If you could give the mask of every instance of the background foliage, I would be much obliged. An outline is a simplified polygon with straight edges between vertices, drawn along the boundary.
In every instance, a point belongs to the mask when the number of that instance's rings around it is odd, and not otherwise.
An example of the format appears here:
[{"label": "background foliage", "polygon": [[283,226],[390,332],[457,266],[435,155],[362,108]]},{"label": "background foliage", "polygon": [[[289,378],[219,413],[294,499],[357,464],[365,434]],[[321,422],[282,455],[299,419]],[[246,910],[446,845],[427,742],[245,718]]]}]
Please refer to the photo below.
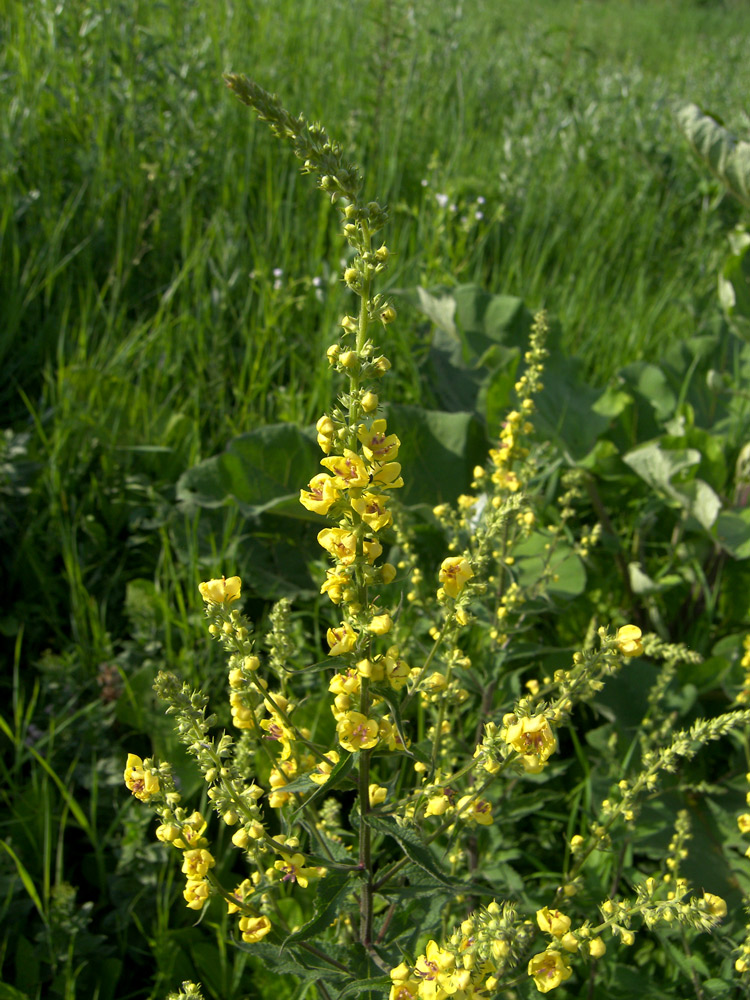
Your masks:
[{"label": "background foliage", "polygon": [[[398,365],[387,389],[409,464],[424,471],[407,502],[432,504],[468,476],[507,400],[527,306],[546,306],[557,321],[557,352],[548,382],[543,429],[595,474],[614,539],[557,639],[573,643],[595,609],[619,607],[712,658],[687,685],[679,711],[689,716],[698,698],[723,704],[747,617],[746,399],[723,394],[730,383],[747,385],[747,353],[730,331],[715,288],[718,270],[731,285],[747,244],[725,242],[744,210],[691,156],[672,109],[673,100],[694,100],[746,136],[748,10],[742,2],[402,2],[149,2],[3,3],[0,68],[9,95],[0,108],[0,299],[3,303],[0,461],[3,671],[2,758],[0,996],[157,997],[186,977],[202,978],[210,996],[262,995],[272,980],[261,964],[228,948],[220,922],[190,927],[171,868],[120,786],[125,746],[179,753],[149,693],[154,673],[165,662],[222,698],[221,657],[203,642],[197,582],[230,565],[253,569],[257,589],[246,610],[260,620],[275,596],[294,595],[301,620],[318,628],[318,610],[309,567],[314,532],[285,499],[310,477],[299,471],[315,458],[306,429],[326,406],[333,388],[323,354],[346,303],[335,215],[280,148],[221,89],[224,69],[246,70],[310,118],[319,116],[364,167],[370,193],[390,205],[391,296],[400,306],[386,348]],[[301,461],[275,470],[269,458],[293,442]],[[401,424],[421,428],[411,443]]]}]

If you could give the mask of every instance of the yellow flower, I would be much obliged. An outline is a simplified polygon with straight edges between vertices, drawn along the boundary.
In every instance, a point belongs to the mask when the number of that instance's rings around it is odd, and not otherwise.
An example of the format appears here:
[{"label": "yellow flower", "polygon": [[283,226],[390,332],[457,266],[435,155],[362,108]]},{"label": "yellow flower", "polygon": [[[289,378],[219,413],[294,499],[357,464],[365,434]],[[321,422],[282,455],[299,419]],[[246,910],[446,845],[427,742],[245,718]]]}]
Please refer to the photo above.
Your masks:
[{"label": "yellow flower", "polygon": [[399,438],[395,435],[386,435],[386,419],[378,419],[373,422],[370,428],[362,425],[358,428],[358,438],[362,444],[364,453],[369,461],[384,464],[391,462],[397,457],[400,444]]},{"label": "yellow flower", "polygon": [[331,484],[338,489],[344,489],[350,487],[359,487],[369,485],[369,473],[362,459],[349,449],[345,449],[343,456],[331,456],[321,460],[321,464],[335,475]]},{"label": "yellow flower", "polygon": [[589,943],[589,953],[592,958],[600,958],[606,953],[606,943],[599,937],[594,937]]},{"label": "yellow flower", "polygon": [[711,893],[704,892],[703,901],[709,913],[718,920],[722,919],[727,913],[727,905],[724,899]]},{"label": "yellow flower", "polygon": [[395,489],[403,486],[403,480],[400,475],[401,469],[401,465],[397,462],[388,462],[378,468],[373,472],[372,484],[384,489],[390,488]]},{"label": "yellow flower", "polygon": [[377,721],[368,718],[359,712],[350,711],[343,714],[337,724],[337,732],[340,744],[348,751],[353,753],[362,749],[370,749],[378,743],[379,737],[379,729]]},{"label": "yellow flower", "polygon": [[201,583],[199,587],[200,594],[206,603],[218,604],[229,603],[239,599],[241,590],[241,579],[237,576],[227,578],[216,579]]},{"label": "yellow flower", "polygon": [[534,956],[528,963],[528,974],[534,978],[535,985],[540,992],[546,993],[558,986],[572,976],[572,971],[566,959],[559,953],[555,951],[545,951]]},{"label": "yellow flower", "polygon": [[524,768],[534,774],[556,749],[555,737],[549,724],[542,715],[523,718],[517,722],[508,726],[505,738],[506,742],[521,755]]},{"label": "yellow flower", "polygon": [[750,833],[750,813],[745,813],[737,817],[737,820],[739,831],[743,833]]},{"label": "yellow flower", "polygon": [[327,528],[320,531],[317,536],[318,543],[336,559],[341,563],[345,565],[352,563],[356,555],[356,537],[354,533],[340,528]]},{"label": "yellow flower", "polygon": [[210,892],[209,884],[204,879],[188,879],[183,894],[188,908],[195,909],[201,909],[207,900]]},{"label": "yellow flower", "polygon": [[228,912],[230,914],[238,912],[245,901],[252,893],[254,888],[250,879],[244,879],[231,895],[233,901],[227,900]]},{"label": "yellow flower", "polygon": [[184,850],[203,848],[208,844],[208,841],[203,835],[207,825],[207,822],[199,811],[194,811],[192,815],[185,821],[177,836],[172,841],[177,848]]},{"label": "yellow flower", "polygon": [[457,990],[453,980],[453,974],[455,970],[455,958],[451,953],[441,948],[434,940],[430,940],[427,945],[424,954],[418,958],[415,967],[415,973],[421,980],[418,991],[420,997],[424,1000],[443,1000],[444,996],[454,994]]},{"label": "yellow flower", "polygon": [[312,868],[309,869],[304,867],[304,855],[297,853],[291,855],[281,852],[282,859],[274,862],[274,868],[283,873],[282,877],[282,881],[287,882],[295,882],[303,888],[307,887],[309,883],[309,877],[319,877],[319,870]]},{"label": "yellow flower", "polygon": [[448,596],[455,599],[462,591],[465,584],[474,574],[469,561],[463,556],[449,557],[443,560],[438,576],[445,592]]},{"label": "yellow flower", "polygon": [[189,879],[203,878],[207,874],[208,870],[215,866],[215,860],[209,851],[202,849],[196,849],[183,852],[183,859],[182,872],[187,875]]},{"label": "yellow flower", "polygon": [[339,627],[328,629],[326,637],[330,648],[329,655],[334,656],[348,652],[354,648],[358,639],[358,635],[349,624],[342,622]]},{"label": "yellow flower", "polygon": [[317,765],[314,771],[311,772],[309,776],[312,781],[318,785],[322,785],[326,783],[334,766],[339,762],[340,756],[337,751],[332,751],[324,755],[326,761],[320,761]]},{"label": "yellow flower", "polygon": [[469,822],[488,826],[493,824],[493,817],[491,804],[486,800],[468,795],[462,797],[457,804],[457,811],[461,816],[461,818]]},{"label": "yellow flower", "polygon": [[332,478],[326,473],[319,473],[309,483],[309,491],[300,490],[300,503],[307,509],[318,514],[326,514],[334,502],[339,498],[340,494],[333,484]]},{"label": "yellow flower", "polygon": [[450,798],[444,794],[431,795],[428,801],[425,811],[425,816],[442,816],[451,805]]},{"label": "yellow flower", "polygon": [[410,674],[410,668],[407,662],[400,658],[398,645],[389,647],[385,657],[385,665],[386,675],[390,686],[399,691],[406,683]]},{"label": "yellow flower", "polygon": [[370,807],[372,808],[386,800],[387,793],[387,788],[376,783],[370,783],[368,790]]},{"label": "yellow flower", "polygon": [[628,624],[619,628],[616,635],[616,642],[619,649],[622,654],[627,657],[636,657],[642,655],[643,651],[643,646],[641,640],[642,631],[636,626]]},{"label": "yellow flower", "polygon": [[160,791],[158,776],[150,770],[145,770],[142,759],[136,754],[128,754],[124,775],[125,784],[134,796],[140,800],[145,802]]},{"label": "yellow flower", "polygon": [[556,937],[561,937],[566,934],[571,925],[571,919],[557,910],[550,911],[547,906],[537,911],[536,917],[539,928],[544,932]]},{"label": "yellow flower", "polygon": [[392,521],[391,512],[386,509],[386,499],[372,493],[364,492],[360,498],[352,498],[351,506],[374,533],[389,525]]},{"label": "yellow flower", "polygon": [[327,570],[327,577],[320,590],[321,594],[326,593],[334,604],[339,604],[344,597],[344,593],[351,585],[350,577],[346,571],[342,570],[338,567],[332,567]]},{"label": "yellow flower", "polygon": [[388,633],[392,626],[392,619],[388,613],[383,613],[372,618],[367,626],[367,631],[375,635],[384,635]]},{"label": "yellow flower", "polygon": [[242,916],[239,921],[239,926],[243,941],[247,943],[255,943],[259,941],[269,933],[272,925],[268,917],[264,916]]}]

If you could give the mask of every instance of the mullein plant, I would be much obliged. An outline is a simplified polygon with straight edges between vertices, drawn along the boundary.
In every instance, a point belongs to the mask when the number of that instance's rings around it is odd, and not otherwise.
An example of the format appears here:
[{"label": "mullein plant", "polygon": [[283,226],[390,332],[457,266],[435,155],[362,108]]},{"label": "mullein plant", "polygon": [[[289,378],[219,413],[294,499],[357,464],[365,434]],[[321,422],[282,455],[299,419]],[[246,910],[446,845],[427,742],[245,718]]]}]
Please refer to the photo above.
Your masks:
[{"label": "mullein plant", "polygon": [[[547,318],[537,314],[515,391],[517,404],[507,415],[485,465],[474,470],[472,492],[432,511],[446,544],[438,566],[423,568],[413,525],[397,498],[403,483],[398,437],[383,415],[380,386],[391,362],[377,347],[376,331],[396,320],[395,308],[374,286],[389,263],[389,249],[376,238],[388,218],[382,205],[361,199],[362,177],[320,126],[290,115],[275,98],[242,76],[231,75],[227,86],[278,135],[288,140],[321,189],[341,207],[343,234],[353,253],[342,276],[358,307],[341,319],[339,339],[326,354],[344,386],[334,406],[316,422],[322,471],[301,487],[300,504],[321,518],[318,541],[329,562],[320,589],[333,607],[323,668],[328,722],[311,712],[310,649],[300,644],[287,601],[275,606],[265,644],[240,609],[242,583],[236,575],[201,583],[209,636],[226,651],[231,719],[238,736],[217,732],[204,695],[163,671],[154,685],[205,780],[208,800],[230,836],[237,860],[214,856],[207,815],[183,805],[168,763],[128,755],[124,779],[132,794],[155,809],[158,839],[180,852],[187,908],[223,905],[236,917],[236,943],[315,984],[322,998],[367,991],[396,1000],[465,1000],[515,994],[524,980],[544,994],[608,961],[605,956],[660,924],[710,932],[727,912],[723,900],[711,892],[693,892],[681,869],[690,835],[687,816],[679,815],[663,871],[621,873],[596,895],[597,874],[617,839],[634,832],[645,798],[657,795],[663,779],[704,745],[750,722],[750,710],[740,708],[677,733],[659,723],[661,701],[679,663],[696,655],[642,633],[635,624],[591,628],[564,668],[527,679],[522,693],[506,682],[513,652],[550,601],[559,546],[568,545],[584,558],[599,539],[598,526],[575,529],[576,502],[584,490],[578,472],[567,475],[555,518],[546,520],[539,495],[540,457],[532,446],[535,399],[543,384]],[[481,857],[508,836],[507,812],[526,787],[539,790],[559,766],[561,730],[569,730],[576,706],[593,701],[608,679],[642,654],[662,663],[644,719],[640,752],[603,801],[581,812],[577,828],[559,827],[559,867],[526,887],[485,878]],[[531,581],[521,579],[515,560],[534,533],[541,540],[538,570]],[[290,896],[310,917],[301,927],[291,922]],[[198,987],[186,982],[177,997],[201,996]]]}]

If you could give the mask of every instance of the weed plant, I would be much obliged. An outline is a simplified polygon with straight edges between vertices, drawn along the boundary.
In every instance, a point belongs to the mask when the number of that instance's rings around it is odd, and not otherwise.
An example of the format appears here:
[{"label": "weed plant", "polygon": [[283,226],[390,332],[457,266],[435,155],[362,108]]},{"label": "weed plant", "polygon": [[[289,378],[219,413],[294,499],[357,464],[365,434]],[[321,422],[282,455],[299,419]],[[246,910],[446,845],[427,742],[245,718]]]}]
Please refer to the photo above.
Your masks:
[{"label": "weed plant", "polygon": [[[0,111],[3,156],[0,214],[3,307],[0,464],[0,541],[4,562],[2,768],[0,989],[12,997],[162,996],[182,979],[200,979],[211,996],[288,995],[263,962],[226,945],[235,921],[214,904],[199,926],[179,902],[182,882],[140,815],[121,795],[122,746],[171,760],[185,800],[206,812],[202,779],[193,771],[149,691],[164,664],[204,691],[228,727],[223,650],[206,644],[196,587],[231,564],[242,574],[244,607],[262,636],[271,630],[269,608],[283,595],[296,600],[289,628],[321,651],[329,622],[316,594],[323,570],[305,511],[289,495],[320,469],[314,443],[300,430],[329,408],[337,377],[322,360],[339,318],[350,308],[335,211],[299,179],[294,159],[247,122],[244,109],[217,97],[217,79],[227,66],[248,65],[295,106],[323,116],[367,170],[362,198],[388,202],[390,259],[380,287],[400,316],[378,335],[396,370],[388,375],[389,420],[402,438],[403,503],[415,521],[415,549],[437,568],[449,539],[427,511],[471,491],[472,476],[507,410],[531,320],[519,298],[546,305],[554,318],[535,426],[566,457],[544,480],[545,500],[554,496],[564,467],[581,462],[588,473],[575,489],[576,520],[604,527],[585,560],[561,559],[554,597],[566,614],[544,617],[543,670],[564,669],[558,650],[580,648],[591,622],[628,621],[702,653],[705,663],[684,663],[664,698],[676,728],[726,709],[742,691],[748,604],[745,443],[747,362],[715,302],[715,273],[725,260],[724,236],[742,216],[719,182],[690,163],[669,105],[687,95],[743,130],[747,13],[742,4],[422,4],[417,12],[404,2],[270,4],[10,3],[0,5],[5,44],[0,59],[10,96]],[[711,835],[693,853],[713,858],[744,791],[739,757],[705,756],[668,803],[688,804]],[[634,662],[596,700],[607,724],[635,731],[647,681]],[[694,884],[729,895],[721,871],[692,873]],[[645,852],[651,859],[666,848],[660,816]],[[726,772],[733,776],[723,800],[707,793]],[[647,443],[653,448],[628,464],[619,460]],[[615,375],[606,393],[587,385]]]},{"label": "weed plant", "polygon": [[[728,993],[732,961],[740,993],[750,966],[745,921],[711,953],[699,940],[728,916],[727,900],[687,876],[694,825],[684,799],[671,824],[664,804],[699,786],[689,777],[670,778],[718,739],[748,732],[747,689],[736,692],[737,707],[676,730],[666,704],[681,668],[701,665],[700,653],[627,622],[612,630],[593,615],[577,650],[560,648],[572,572],[584,566],[609,524],[581,525],[579,503],[590,480],[582,463],[554,476],[567,457],[555,448],[529,446],[547,367],[549,325],[544,311],[534,317],[512,391],[514,401],[485,464],[474,467],[470,493],[436,504],[422,526],[433,527],[432,546],[419,545],[419,523],[397,499],[410,469],[383,408],[381,384],[391,367],[373,332],[396,321],[396,309],[375,287],[392,254],[377,237],[388,217],[379,202],[364,200],[360,173],[321,126],[290,115],[275,97],[242,76],[230,75],[226,83],[295,153],[340,211],[344,237],[353,251],[342,276],[359,307],[340,320],[341,336],[325,351],[332,370],[344,378],[335,402],[315,423],[322,467],[298,494],[304,511],[327,520],[316,541],[330,559],[319,591],[335,606],[311,635],[294,628],[290,601],[275,604],[264,640],[239,608],[243,581],[235,574],[200,583],[209,634],[226,652],[232,724],[241,734],[217,733],[205,693],[161,670],[153,686],[205,780],[206,796],[238,851],[212,849],[206,812],[185,805],[170,763],[129,753],[123,777],[130,792],[158,813],[157,838],[181,852],[186,907],[209,912],[216,896],[238,920],[234,943],[325,999],[389,994],[390,1000],[470,1000],[555,991],[574,977],[587,981],[588,996],[682,995],[688,983],[697,997]],[[653,665],[638,723],[629,735],[617,717],[601,732],[598,701],[608,681],[645,654]],[[690,517],[710,528],[708,485],[695,479],[687,500]],[[659,462],[679,459],[662,444],[646,446],[644,479],[659,487]],[[646,849],[655,824],[669,844],[658,861]],[[200,988],[187,980],[171,1000],[201,997]],[[732,835],[750,831],[750,813],[740,814]],[[327,659],[320,661],[319,636],[326,624]],[[638,471],[644,448],[623,457]]]}]

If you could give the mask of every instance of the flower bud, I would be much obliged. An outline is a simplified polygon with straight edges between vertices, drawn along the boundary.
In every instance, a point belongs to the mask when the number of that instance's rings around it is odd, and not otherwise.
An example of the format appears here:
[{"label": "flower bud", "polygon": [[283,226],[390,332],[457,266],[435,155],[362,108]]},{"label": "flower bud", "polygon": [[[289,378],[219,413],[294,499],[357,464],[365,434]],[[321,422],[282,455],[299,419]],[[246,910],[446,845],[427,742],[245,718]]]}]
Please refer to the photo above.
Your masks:
[{"label": "flower bud", "polygon": [[362,396],[361,404],[363,409],[367,414],[377,409],[378,403],[379,402],[377,394],[369,391]]}]

